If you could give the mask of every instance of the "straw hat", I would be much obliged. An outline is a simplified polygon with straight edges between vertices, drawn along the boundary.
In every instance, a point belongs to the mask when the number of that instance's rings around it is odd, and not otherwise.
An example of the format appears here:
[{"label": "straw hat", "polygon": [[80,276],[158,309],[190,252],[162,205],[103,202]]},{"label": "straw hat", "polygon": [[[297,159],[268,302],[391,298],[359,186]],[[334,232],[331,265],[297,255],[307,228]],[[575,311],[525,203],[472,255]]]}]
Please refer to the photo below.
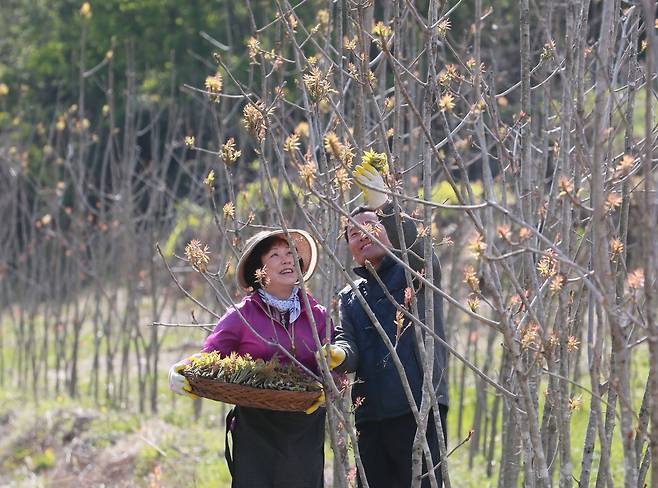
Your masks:
[{"label": "straw hat", "polygon": [[[302,260],[302,271],[304,281],[308,280],[312,275],[316,268],[318,251],[316,242],[308,232],[298,229],[287,229],[295,245],[299,256]],[[282,229],[281,230],[265,231],[261,231],[256,234],[247,240],[237,266],[236,277],[238,285],[244,289],[249,289],[250,287],[244,275],[245,271],[245,266],[251,254],[256,246],[264,240],[270,237],[277,236],[287,241],[285,233]]]}]

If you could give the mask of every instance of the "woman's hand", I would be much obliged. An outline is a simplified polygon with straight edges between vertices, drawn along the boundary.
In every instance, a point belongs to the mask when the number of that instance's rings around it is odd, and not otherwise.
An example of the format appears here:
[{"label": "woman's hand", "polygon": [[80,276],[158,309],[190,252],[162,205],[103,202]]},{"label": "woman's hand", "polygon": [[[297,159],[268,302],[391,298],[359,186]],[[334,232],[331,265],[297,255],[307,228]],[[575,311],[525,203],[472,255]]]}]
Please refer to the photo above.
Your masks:
[{"label": "woman's hand", "polygon": [[196,400],[197,396],[191,392],[192,390],[187,378],[180,373],[186,366],[190,364],[193,356],[191,356],[176,363],[169,369],[169,387],[171,391],[179,395],[187,396]]},{"label": "woman's hand", "polygon": [[[346,357],[346,353],[344,349],[336,345],[326,344],[321,349],[315,353],[316,358],[319,364],[323,359],[323,357],[326,358],[330,370],[332,370],[344,362]],[[320,394],[320,395],[316,401],[307,409],[305,411],[306,414],[310,414],[314,412],[319,408],[325,405],[325,393],[323,387]]]},{"label": "woman's hand", "polygon": [[309,407],[305,410],[305,414],[310,414],[314,413],[317,409],[325,405],[325,396],[324,389],[321,389],[321,391],[320,395],[316,401]]}]

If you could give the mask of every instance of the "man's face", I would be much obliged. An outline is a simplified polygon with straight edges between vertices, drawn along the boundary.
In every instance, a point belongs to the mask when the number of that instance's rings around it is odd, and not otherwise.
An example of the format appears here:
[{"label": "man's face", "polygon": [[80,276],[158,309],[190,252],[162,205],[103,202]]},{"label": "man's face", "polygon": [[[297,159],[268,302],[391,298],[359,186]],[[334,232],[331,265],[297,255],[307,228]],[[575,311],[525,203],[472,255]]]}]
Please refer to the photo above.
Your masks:
[{"label": "man's face", "polygon": [[369,238],[368,233],[372,234],[387,247],[392,247],[385,229],[374,212],[367,211],[357,215],[352,218],[369,232],[364,232],[351,222],[348,224],[347,231],[348,244],[351,254],[358,265],[363,266],[367,260],[377,269],[382,259],[386,254],[386,249]]}]

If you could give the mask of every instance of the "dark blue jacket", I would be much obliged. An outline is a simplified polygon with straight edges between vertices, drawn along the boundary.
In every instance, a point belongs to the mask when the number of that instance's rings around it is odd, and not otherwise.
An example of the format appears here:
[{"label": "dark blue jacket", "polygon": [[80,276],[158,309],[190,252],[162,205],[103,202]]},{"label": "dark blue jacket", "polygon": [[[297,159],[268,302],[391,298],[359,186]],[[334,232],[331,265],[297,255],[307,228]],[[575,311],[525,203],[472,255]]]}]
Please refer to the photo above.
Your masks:
[{"label": "dark blue jacket", "polygon": [[[356,382],[352,390],[353,401],[361,402],[355,413],[356,423],[384,420],[406,414],[411,410],[399,376],[386,345],[350,286],[340,291],[340,322],[337,326],[335,343],[346,350],[346,360],[335,370],[339,372],[356,372]],[[364,267],[353,269],[360,278],[356,283],[358,288],[392,343],[396,345],[396,305],[388,298],[375,277]],[[396,350],[403,366],[416,403],[420,406],[423,373],[413,325],[405,319],[405,327],[397,341]],[[377,269],[378,277],[398,304],[404,305],[404,291],[407,286],[404,268],[390,256],[385,256]],[[433,383],[439,404],[448,405],[448,394],[445,347],[435,341],[434,352]],[[403,231],[408,252],[410,266],[417,271],[426,267],[422,257],[422,240],[418,240],[415,224],[408,217],[403,219]],[[389,205],[382,210],[381,221],[395,250],[401,247],[396,225],[393,206]],[[442,298],[435,291],[433,301],[434,332],[444,340]],[[417,294],[420,321],[425,323],[425,291],[422,287]],[[440,286],[441,271],[438,259],[433,252],[432,260],[435,286]]]}]

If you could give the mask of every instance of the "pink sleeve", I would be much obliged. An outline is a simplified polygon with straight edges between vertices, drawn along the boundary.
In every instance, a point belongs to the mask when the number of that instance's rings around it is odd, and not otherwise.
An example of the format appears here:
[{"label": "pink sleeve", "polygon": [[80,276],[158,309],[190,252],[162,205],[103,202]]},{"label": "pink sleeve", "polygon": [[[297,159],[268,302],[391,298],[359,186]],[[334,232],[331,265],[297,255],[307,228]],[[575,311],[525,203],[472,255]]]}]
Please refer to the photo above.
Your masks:
[{"label": "pink sleeve", "polygon": [[238,313],[235,309],[231,308],[220,318],[213,332],[205,340],[202,352],[207,352],[218,351],[223,355],[227,355],[234,351],[237,351],[241,340],[241,319]]},{"label": "pink sleeve", "polygon": [[[322,306],[318,305],[318,309],[320,313],[316,314],[316,324],[318,329],[318,333],[321,343],[325,343],[328,313],[326,309]],[[330,317],[328,321],[329,331],[329,342],[333,342],[334,334],[334,326],[333,322]]]}]

